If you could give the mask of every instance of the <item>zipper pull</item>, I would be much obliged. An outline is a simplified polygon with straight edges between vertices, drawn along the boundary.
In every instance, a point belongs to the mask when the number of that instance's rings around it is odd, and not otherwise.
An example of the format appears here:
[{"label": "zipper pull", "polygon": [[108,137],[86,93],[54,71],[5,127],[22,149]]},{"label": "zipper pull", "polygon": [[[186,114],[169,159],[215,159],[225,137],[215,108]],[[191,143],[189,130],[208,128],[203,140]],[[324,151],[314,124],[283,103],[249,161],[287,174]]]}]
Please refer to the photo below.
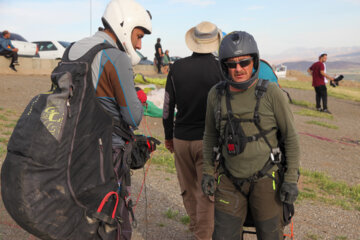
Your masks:
[{"label": "zipper pull", "polygon": [[70,103],[69,99],[67,99],[66,104],[68,113],[68,117],[71,118],[71,112]]}]

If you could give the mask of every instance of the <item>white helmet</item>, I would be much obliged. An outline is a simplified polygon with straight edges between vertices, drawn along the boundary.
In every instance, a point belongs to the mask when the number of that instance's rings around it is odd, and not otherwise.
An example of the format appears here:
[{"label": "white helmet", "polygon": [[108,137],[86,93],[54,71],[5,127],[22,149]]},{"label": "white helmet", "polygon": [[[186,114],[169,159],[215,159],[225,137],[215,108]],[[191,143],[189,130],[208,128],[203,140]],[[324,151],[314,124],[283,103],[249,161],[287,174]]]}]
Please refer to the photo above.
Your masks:
[{"label": "white helmet", "polygon": [[103,15],[102,20],[105,27],[109,26],[116,36],[118,40],[121,44],[127,54],[130,58],[133,65],[135,65],[141,60],[137,53],[132,45],[131,38],[132,31],[136,27],[142,28],[146,34],[150,34],[152,30],[151,17],[150,12],[146,10],[138,3],[132,0],[111,0],[107,6]]}]

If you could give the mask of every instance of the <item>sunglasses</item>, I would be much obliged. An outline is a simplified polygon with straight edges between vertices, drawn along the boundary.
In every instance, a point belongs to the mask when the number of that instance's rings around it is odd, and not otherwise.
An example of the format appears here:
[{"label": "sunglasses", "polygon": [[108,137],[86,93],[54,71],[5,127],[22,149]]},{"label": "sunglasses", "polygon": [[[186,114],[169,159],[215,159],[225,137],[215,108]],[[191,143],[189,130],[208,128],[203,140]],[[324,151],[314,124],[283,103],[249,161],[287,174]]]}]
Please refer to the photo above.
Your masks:
[{"label": "sunglasses", "polygon": [[251,64],[252,60],[252,56],[251,58],[247,58],[239,61],[233,61],[225,62],[225,64],[228,68],[232,69],[237,67],[237,63],[238,64],[243,68],[246,67]]}]

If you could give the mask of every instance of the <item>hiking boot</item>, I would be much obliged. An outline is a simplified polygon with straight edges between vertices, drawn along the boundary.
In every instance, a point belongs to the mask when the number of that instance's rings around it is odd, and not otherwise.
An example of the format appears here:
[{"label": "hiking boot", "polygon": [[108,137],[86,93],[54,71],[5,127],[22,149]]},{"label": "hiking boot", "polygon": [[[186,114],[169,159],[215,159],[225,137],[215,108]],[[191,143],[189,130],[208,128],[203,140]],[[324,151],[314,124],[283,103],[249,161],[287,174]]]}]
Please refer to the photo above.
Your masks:
[{"label": "hiking boot", "polygon": [[331,114],[331,112],[327,109],[323,109],[323,112],[326,113]]},{"label": "hiking boot", "polygon": [[18,61],[14,61],[13,64],[14,65],[19,65],[19,62]]},{"label": "hiking boot", "polygon": [[320,108],[316,108],[317,111],[321,112],[324,111]]},{"label": "hiking boot", "polygon": [[10,65],[12,66],[8,66],[14,71],[17,72],[17,70],[14,65]]}]

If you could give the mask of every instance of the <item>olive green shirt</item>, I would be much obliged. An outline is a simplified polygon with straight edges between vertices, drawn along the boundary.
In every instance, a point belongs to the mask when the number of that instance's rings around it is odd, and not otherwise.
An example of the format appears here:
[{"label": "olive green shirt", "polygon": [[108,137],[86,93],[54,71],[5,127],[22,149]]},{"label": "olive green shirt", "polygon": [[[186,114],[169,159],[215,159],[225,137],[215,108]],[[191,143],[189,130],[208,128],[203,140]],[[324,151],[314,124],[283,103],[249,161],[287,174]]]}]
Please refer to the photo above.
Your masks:
[{"label": "olive green shirt", "polygon": [[[260,125],[263,130],[267,130],[276,127],[280,132],[285,141],[286,157],[286,164],[287,170],[285,174],[285,182],[296,183],[298,179],[299,161],[299,145],[298,136],[295,129],[293,116],[287,98],[281,89],[274,83],[269,83],[268,87],[266,92],[260,100],[259,111],[260,121]],[[225,147],[221,150],[225,160],[225,165],[232,175],[238,178],[247,178],[263,168],[270,155],[270,148],[262,137],[256,141],[248,142],[244,150],[241,154],[234,156],[229,156]],[[218,145],[218,138],[219,134],[217,129],[218,123],[218,117],[216,117],[217,106],[219,98],[218,99],[216,85],[210,91],[208,95],[204,137],[203,138],[203,153],[204,159],[203,172],[210,175],[214,174],[213,153],[213,148]],[[242,119],[252,119],[254,113],[256,102],[255,89],[257,82],[246,91],[238,92],[231,92],[231,106],[235,116]],[[242,122],[241,124],[246,136],[250,136],[260,133],[253,122]],[[277,147],[278,141],[276,133],[276,129],[265,135],[273,148]],[[221,119],[226,118],[226,107],[225,96],[221,96]],[[226,121],[222,120],[220,128],[220,133],[223,134],[224,128]],[[270,171],[274,171],[275,167]]]}]

